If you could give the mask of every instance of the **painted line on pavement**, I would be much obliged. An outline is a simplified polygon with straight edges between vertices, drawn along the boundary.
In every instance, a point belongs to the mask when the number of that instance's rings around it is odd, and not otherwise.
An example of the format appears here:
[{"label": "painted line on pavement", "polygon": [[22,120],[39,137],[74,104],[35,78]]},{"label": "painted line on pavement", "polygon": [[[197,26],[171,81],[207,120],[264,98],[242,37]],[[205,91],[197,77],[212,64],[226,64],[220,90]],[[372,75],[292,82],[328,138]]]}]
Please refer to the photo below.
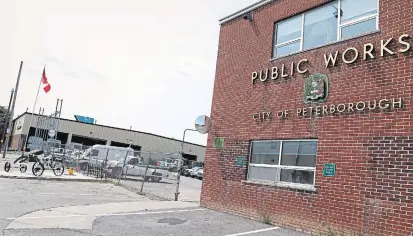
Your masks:
[{"label": "painted line on pavement", "polygon": [[263,229],[252,231],[239,233],[230,235],[225,235],[228,236],[238,236],[250,234],[264,232],[268,231],[273,230],[279,229],[281,227],[274,227],[270,228]]},{"label": "painted line on pavement", "polygon": [[188,209],[186,210],[172,210],[168,211],[148,212],[143,212],[127,213],[107,214],[95,214],[90,215],[88,214],[84,215],[78,214],[80,215],[76,215],[56,216],[41,216],[25,217],[25,216],[14,218],[6,218],[6,220],[27,219],[35,219],[54,218],[59,218],[78,217],[98,216],[100,217],[107,216],[119,216],[138,215],[157,214],[170,213],[189,212],[198,211],[202,211],[206,209]]}]

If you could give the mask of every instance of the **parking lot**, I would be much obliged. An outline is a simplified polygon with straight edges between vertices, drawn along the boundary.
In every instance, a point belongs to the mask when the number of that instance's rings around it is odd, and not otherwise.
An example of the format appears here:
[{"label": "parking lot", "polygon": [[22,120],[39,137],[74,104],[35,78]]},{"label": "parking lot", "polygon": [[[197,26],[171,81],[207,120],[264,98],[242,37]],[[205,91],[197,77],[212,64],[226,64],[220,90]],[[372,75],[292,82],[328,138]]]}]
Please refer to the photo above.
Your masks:
[{"label": "parking lot", "polygon": [[[176,191],[176,176],[171,176],[170,178],[164,179],[160,182],[153,182],[149,181],[144,183],[143,192],[151,196],[157,197],[166,200],[174,200],[174,195]],[[179,200],[183,201],[194,202],[199,202],[200,200],[202,181],[197,179],[183,176],[181,176],[180,181],[179,196]],[[120,184],[126,188],[130,188],[132,190],[140,191],[142,183],[142,179],[133,177],[129,177],[125,180],[121,180]]]},{"label": "parking lot", "polygon": [[47,181],[19,179],[0,179],[0,235],[152,235],[285,235],[300,235],[301,233],[274,226],[270,226],[263,223],[232,215],[201,208],[195,202],[155,201],[110,183],[92,183],[84,182],[80,183],[68,181]]},{"label": "parking lot", "polygon": [[[169,178],[165,178],[159,182],[148,181],[144,183],[142,191],[149,196],[163,200],[174,200],[176,189],[176,173],[170,173]],[[179,200],[195,202],[199,202],[202,183],[202,181],[195,178],[181,176],[180,181],[180,191]],[[0,176],[9,176],[31,178],[35,178],[32,172],[32,163],[28,163],[28,167],[26,173],[21,173],[17,167],[8,172],[4,172],[4,163],[7,161],[12,162],[20,155],[11,155],[9,154],[7,159],[4,160],[0,159]],[[140,192],[143,179],[132,176],[127,176],[127,179],[120,179],[120,185],[129,190],[135,192]],[[67,168],[63,176],[55,176],[51,170],[47,170],[43,173],[42,178],[54,178],[61,179],[59,178],[78,180],[86,180],[96,179],[92,176],[88,176],[75,172],[73,176],[69,176]],[[115,183],[119,183],[117,179],[107,180]]]}]

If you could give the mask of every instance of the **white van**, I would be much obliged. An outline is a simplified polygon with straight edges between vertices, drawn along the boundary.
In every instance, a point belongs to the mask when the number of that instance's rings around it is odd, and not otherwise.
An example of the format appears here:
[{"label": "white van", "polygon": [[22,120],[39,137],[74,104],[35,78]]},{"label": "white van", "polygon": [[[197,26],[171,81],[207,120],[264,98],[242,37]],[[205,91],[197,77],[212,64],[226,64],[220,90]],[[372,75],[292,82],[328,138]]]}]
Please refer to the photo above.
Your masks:
[{"label": "white van", "polygon": [[81,163],[99,164],[100,165],[107,162],[108,161],[118,160],[125,157],[134,155],[134,151],[132,148],[128,147],[128,148],[112,146],[102,145],[95,145],[85,151],[85,152],[82,156],[82,160],[84,161],[79,163],[83,164]]}]

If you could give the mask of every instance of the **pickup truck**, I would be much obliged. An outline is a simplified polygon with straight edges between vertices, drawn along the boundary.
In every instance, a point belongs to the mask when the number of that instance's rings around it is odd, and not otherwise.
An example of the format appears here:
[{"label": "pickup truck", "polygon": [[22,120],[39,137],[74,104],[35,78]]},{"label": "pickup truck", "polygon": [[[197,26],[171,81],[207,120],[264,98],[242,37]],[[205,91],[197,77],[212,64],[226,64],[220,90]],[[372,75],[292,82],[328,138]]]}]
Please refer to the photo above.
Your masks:
[{"label": "pickup truck", "polygon": [[[159,167],[147,165],[143,163],[139,157],[129,156],[126,158],[126,162],[124,162],[124,157],[118,160],[114,160],[108,161],[106,166],[107,172],[111,177],[118,178],[122,175],[122,167],[123,169],[123,175],[145,178],[145,182],[151,180],[156,182],[160,182],[164,178],[168,178],[169,176],[168,170],[159,168]],[[148,166],[148,170],[146,170]],[[146,171],[146,176],[145,174]]]}]

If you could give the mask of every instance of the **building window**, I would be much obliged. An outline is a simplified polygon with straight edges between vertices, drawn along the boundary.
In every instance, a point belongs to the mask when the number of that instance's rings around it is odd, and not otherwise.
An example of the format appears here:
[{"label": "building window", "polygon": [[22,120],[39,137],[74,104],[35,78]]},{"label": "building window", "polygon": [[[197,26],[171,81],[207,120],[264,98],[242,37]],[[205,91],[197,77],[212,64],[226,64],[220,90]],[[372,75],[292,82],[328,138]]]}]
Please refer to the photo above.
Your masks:
[{"label": "building window", "polygon": [[341,0],[341,9],[343,13],[341,17],[340,22],[341,39],[349,38],[352,37],[373,31],[378,29],[378,0],[365,0],[361,1],[353,0]]},{"label": "building window", "polygon": [[333,14],[337,8],[337,2],[335,2],[304,14],[304,26],[303,49],[307,49],[312,48],[323,45],[333,42],[337,40],[337,27],[338,21],[337,17]]},{"label": "building window", "polygon": [[127,163],[129,165],[136,166],[140,164],[138,163],[140,163],[138,158],[134,158],[130,159]]},{"label": "building window", "polygon": [[93,151],[92,149],[91,156],[98,156],[99,154],[99,150],[95,149]]},{"label": "building window", "polygon": [[292,53],[297,52],[301,49],[302,29],[302,16],[298,16],[279,23],[277,27],[276,38],[276,45],[274,49],[274,54],[280,56],[287,55]]},{"label": "building window", "polygon": [[280,22],[275,25],[275,44],[273,54],[274,58],[283,56],[324,45],[337,41],[365,34],[378,30],[378,0],[337,0],[323,6],[291,18]]},{"label": "building window", "polygon": [[253,141],[251,145],[251,150],[249,167],[248,172],[248,180],[261,180],[278,182],[283,183],[289,183],[299,185],[307,185],[314,186],[315,182],[315,172],[317,149],[317,140],[288,141],[277,140],[275,141]]}]

